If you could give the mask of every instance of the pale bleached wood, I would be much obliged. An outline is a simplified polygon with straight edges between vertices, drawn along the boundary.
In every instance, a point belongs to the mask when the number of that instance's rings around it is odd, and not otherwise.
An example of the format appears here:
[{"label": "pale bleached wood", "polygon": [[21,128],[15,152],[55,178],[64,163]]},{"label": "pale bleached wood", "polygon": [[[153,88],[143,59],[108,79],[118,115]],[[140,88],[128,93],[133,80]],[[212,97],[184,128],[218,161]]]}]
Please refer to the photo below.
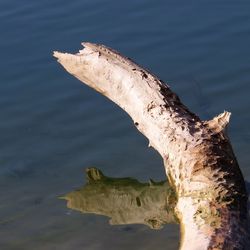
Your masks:
[{"label": "pale bleached wood", "polygon": [[230,113],[225,112],[210,121],[203,121],[197,116],[188,110],[180,101],[177,95],[172,92],[169,87],[156,77],[132,61],[113,50],[104,46],[90,43],[83,43],[85,48],[75,55],[66,53],[54,52],[54,55],[67,71],[86,84],[106,96],[117,104],[131,116],[137,129],[149,139],[149,144],[159,152],[163,159],[167,176],[171,184],[177,192],[178,200],[175,211],[180,221],[181,227],[181,244],[180,249],[190,250],[197,249],[247,249],[248,236],[247,221],[247,195],[243,178],[229,141],[225,133],[225,129],[229,121]]}]

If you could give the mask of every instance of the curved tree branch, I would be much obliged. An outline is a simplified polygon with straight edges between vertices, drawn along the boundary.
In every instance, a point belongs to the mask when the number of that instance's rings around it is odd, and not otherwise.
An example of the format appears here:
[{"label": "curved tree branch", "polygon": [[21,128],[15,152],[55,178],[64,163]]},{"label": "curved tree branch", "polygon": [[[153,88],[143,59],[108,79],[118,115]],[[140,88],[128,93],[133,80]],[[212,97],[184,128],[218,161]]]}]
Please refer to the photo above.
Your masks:
[{"label": "curved tree branch", "polygon": [[67,71],[89,86],[106,96],[116,103],[130,115],[137,129],[147,137],[151,146],[159,152],[163,159],[167,176],[177,195],[178,199],[175,211],[181,223],[181,249],[189,250],[196,249],[247,249],[248,237],[247,212],[247,195],[243,178],[229,140],[224,131],[229,121],[230,113],[226,112],[209,121],[203,121],[197,116],[191,112],[182,104],[177,95],[172,92],[169,87],[156,77],[129,59],[115,51],[104,46],[90,43],[84,43],[85,48],[75,55],[71,54],[55,52],[54,55]]}]

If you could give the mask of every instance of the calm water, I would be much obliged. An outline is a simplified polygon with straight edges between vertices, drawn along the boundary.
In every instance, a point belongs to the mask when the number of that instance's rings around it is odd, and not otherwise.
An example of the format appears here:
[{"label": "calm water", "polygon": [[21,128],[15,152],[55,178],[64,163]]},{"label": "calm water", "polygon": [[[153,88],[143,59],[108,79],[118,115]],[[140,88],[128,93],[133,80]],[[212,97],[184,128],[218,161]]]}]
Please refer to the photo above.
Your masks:
[{"label": "calm water", "polygon": [[73,1],[45,0],[36,1],[26,0],[1,0],[0,5],[0,48],[1,52],[0,73],[0,197],[0,249],[6,250],[75,249],[93,250],[122,249],[178,249],[178,226],[168,225],[161,230],[154,231],[144,225],[110,226],[106,217],[90,215],[83,215],[66,207],[66,202],[57,198],[84,184],[84,169],[91,166],[99,167],[107,176],[120,177],[130,176],[144,182],[151,178],[158,180],[164,179],[163,163],[157,153],[147,147],[147,140],[136,131],[132,122],[124,112],[106,99],[88,88],[66,73],[52,57],[52,50],[77,52],[82,41],[102,43],[117,49],[151,70],[170,85],[190,108],[204,119],[209,119],[225,109],[233,113],[229,132],[233,146],[246,180],[250,181],[250,134],[249,130],[250,118],[250,2],[246,0],[234,1],[198,1],[186,2],[137,0],[133,1],[77,0]]}]

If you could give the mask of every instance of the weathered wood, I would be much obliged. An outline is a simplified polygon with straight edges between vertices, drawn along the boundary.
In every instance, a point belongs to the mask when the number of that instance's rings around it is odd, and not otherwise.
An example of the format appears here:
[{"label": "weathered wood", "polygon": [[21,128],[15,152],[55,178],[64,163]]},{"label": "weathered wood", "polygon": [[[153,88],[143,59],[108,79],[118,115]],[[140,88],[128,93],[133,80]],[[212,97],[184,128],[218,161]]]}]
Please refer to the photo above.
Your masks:
[{"label": "weathered wood", "polygon": [[67,71],[89,86],[106,96],[116,103],[130,115],[137,129],[149,139],[149,144],[159,152],[163,159],[167,176],[177,194],[178,200],[175,211],[181,223],[181,249],[189,250],[196,249],[248,249],[247,198],[244,180],[235,157],[229,140],[225,133],[225,129],[229,121],[230,113],[226,112],[210,121],[203,121],[197,116],[188,110],[180,101],[177,95],[172,92],[169,87],[156,77],[129,59],[115,51],[104,46],[90,43],[84,43],[85,48],[75,55],[66,53],[55,52],[54,55]]}]

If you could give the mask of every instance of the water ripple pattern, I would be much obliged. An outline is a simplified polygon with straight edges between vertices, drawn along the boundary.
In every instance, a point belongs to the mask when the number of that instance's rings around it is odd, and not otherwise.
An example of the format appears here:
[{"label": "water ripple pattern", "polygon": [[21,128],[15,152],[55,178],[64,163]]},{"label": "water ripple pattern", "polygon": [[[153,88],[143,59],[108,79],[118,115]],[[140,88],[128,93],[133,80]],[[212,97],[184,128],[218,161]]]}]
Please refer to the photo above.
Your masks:
[{"label": "water ripple pattern", "polygon": [[103,170],[107,175],[116,177],[132,176],[142,182],[152,178],[159,181],[165,176],[161,160],[157,153],[147,147],[148,142],[138,133],[129,117],[117,107],[64,72],[52,57],[52,50],[69,51],[75,52],[83,40],[105,44],[119,50],[156,74],[170,85],[188,107],[206,120],[226,109],[233,113],[229,130],[233,146],[246,180],[250,181],[249,155],[250,141],[249,123],[250,91],[250,31],[250,2],[245,0],[233,1],[164,1],[134,0],[136,1],[92,0],[59,1],[3,0],[0,3],[0,45],[1,55],[0,70],[0,188],[1,201],[0,208],[0,248],[5,250],[76,249],[101,250],[106,249],[144,249],[177,249],[179,242],[177,225],[169,225],[156,232],[143,225],[119,226],[110,227],[103,216],[85,215],[69,210],[58,197],[82,185],[82,173],[85,168],[94,166]]}]

